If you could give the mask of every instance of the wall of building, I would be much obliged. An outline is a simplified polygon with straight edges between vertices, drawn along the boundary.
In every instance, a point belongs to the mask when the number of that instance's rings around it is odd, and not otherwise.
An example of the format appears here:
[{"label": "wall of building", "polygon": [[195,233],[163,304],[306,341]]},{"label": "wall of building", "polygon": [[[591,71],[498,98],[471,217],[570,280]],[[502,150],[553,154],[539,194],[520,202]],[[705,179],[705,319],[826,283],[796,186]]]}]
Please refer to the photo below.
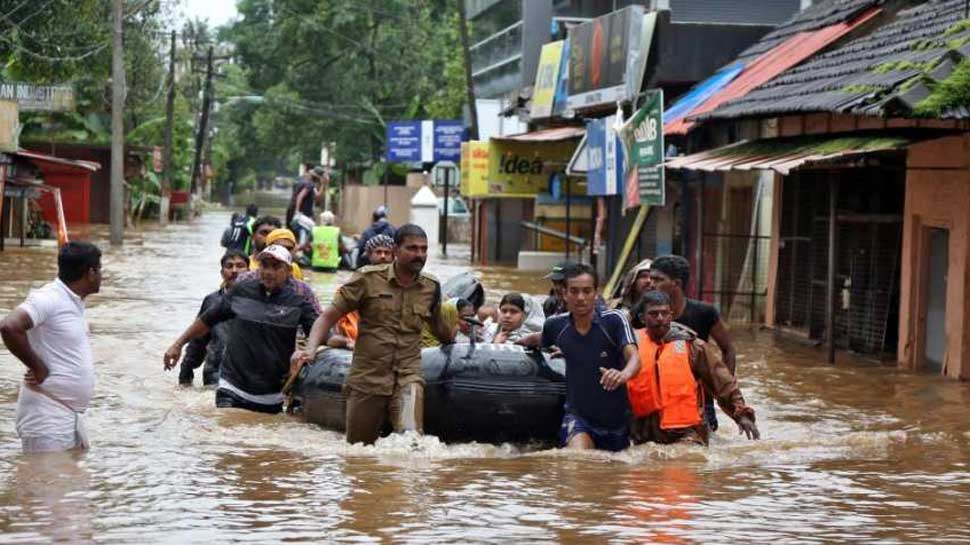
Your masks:
[{"label": "wall of building", "polygon": [[396,226],[410,222],[410,201],[418,189],[404,186],[388,186],[386,203],[384,197],[385,188],[381,186],[348,185],[342,190],[338,215],[338,223],[345,232],[352,233],[360,233],[372,224],[372,213],[379,205],[386,204],[389,208],[389,221]]},{"label": "wall of building", "polygon": [[920,325],[925,318],[921,277],[924,273],[920,257],[923,227],[940,227],[949,229],[945,372],[948,377],[970,379],[970,363],[965,363],[970,351],[970,334],[968,330],[970,306],[970,267],[967,259],[970,246],[970,136],[965,135],[938,139],[913,145],[909,149],[906,167],[906,201],[904,213],[902,274],[901,283],[900,308],[909,310],[899,324],[898,359],[900,366],[911,369],[919,368],[922,360],[923,342],[919,337]]}]

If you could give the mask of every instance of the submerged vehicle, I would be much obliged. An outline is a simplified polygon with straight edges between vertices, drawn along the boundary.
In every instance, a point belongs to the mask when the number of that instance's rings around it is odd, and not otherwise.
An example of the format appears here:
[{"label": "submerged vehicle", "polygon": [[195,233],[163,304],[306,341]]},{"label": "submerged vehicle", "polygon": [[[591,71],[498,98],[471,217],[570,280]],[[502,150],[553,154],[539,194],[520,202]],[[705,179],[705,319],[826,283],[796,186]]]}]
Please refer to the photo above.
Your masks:
[{"label": "submerged vehicle", "polygon": [[[557,438],[565,400],[565,364],[563,359],[553,359],[541,352],[510,344],[452,344],[422,350],[422,365],[425,379],[424,432],[447,442],[475,441],[487,443],[553,441]],[[303,369],[295,387],[295,394],[306,420],[336,431],[344,431],[346,403],[342,391],[351,364],[352,352],[344,349],[326,349],[318,354],[314,362]]]}]

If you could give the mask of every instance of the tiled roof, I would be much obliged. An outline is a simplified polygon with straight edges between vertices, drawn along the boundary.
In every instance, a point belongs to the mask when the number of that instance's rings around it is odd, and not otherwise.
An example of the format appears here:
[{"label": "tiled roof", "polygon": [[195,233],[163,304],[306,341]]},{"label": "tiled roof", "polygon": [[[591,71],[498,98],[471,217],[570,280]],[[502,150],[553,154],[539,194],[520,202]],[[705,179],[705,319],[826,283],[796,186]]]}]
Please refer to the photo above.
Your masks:
[{"label": "tiled roof", "polygon": [[[930,93],[930,84],[946,78],[963,58],[970,57],[970,26],[965,27],[966,0],[926,0],[898,12],[894,19],[866,35],[828,52],[818,55],[772,79],[740,98],[725,104],[699,119],[722,118],[816,112],[836,112],[866,115],[888,115],[904,117],[913,114],[913,108]],[[967,118],[968,108],[958,108],[945,112],[944,117]]]},{"label": "tiled roof", "polygon": [[739,55],[738,59],[746,64],[762,54],[771,50],[798,33],[812,31],[852,19],[856,15],[870,7],[883,4],[886,0],[823,0],[815,2],[810,6],[794,15],[790,20],[776,28]]}]

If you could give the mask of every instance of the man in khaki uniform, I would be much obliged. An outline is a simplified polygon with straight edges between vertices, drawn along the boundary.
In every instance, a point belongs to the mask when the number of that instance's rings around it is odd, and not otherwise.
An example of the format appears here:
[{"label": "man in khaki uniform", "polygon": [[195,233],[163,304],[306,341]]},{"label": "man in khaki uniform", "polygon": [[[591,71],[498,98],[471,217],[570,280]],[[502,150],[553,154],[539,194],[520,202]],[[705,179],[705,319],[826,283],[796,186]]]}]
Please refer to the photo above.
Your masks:
[{"label": "man in khaki uniform", "polygon": [[295,352],[291,361],[293,373],[314,355],[318,346],[324,344],[333,326],[343,315],[356,310],[360,313],[359,334],[350,371],[344,387],[347,402],[346,419],[346,438],[349,443],[374,443],[389,417],[395,432],[411,430],[421,432],[423,428],[423,377],[421,365],[421,333],[423,324],[428,323],[437,338],[444,343],[451,343],[455,333],[440,315],[441,296],[439,283],[434,277],[422,271],[427,258],[428,241],[425,232],[419,226],[408,224],[398,229],[395,235],[394,261],[389,264],[369,266],[360,269],[349,282],[339,288],[331,304],[326,307],[313,325],[305,350]]}]

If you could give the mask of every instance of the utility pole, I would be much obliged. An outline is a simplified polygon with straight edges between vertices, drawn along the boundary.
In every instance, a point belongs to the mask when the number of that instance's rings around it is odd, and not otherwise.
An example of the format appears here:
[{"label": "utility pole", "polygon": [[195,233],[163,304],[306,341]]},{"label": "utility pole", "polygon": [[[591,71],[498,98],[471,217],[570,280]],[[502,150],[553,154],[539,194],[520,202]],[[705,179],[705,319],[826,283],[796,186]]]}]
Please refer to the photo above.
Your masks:
[{"label": "utility pole", "polygon": [[197,198],[200,190],[199,185],[199,181],[201,166],[201,158],[204,141],[208,128],[208,122],[211,99],[211,91],[213,71],[213,49],[211,45],[207,52],[207,67],[205,84],[203,94],[203,99],[201,117],[195,143],[195,152],[192,172],[191,187],[191,191],[193,198]]},{"label": "utility pole", "polygon": [[124,0],[113,0],[113,44],[112,67],[112,121],[110,191],[110,241],[112,245],[121,245],[123,241],[124,227],[124,188],[123,184],[124,168],[124,137],[123,114],[126,90],[124,61],[123,36]]},{"label": "utility pole", "polygon": [[475,102],[474,85],[472,75],[471,61],[467,18],[465,6],[465,0],[458,0],[458,5],[460,17],[460,34],[464,59],[467,97],[470,115],[470,121],[469,134],[470,140],[478,140],[478,123],[477,112]]},{"label": "utility pole", "polygon": [[176,30],[171,30],[170,63],[167,81],[166,122],[164,136],[164,157],[163,178],[161,182],[160,225],[168,225],[173,172],[172,167],[172,144],[174,119],[175,79]]}]

